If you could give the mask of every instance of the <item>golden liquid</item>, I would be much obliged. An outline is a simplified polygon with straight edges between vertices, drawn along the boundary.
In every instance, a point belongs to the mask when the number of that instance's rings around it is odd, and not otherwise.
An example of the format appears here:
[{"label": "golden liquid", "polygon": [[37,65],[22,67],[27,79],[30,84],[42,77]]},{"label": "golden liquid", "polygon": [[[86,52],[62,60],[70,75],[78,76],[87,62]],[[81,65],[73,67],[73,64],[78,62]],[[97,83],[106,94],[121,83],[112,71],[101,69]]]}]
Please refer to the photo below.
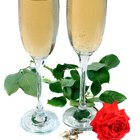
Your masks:
[{"label": "golden liquid", "polygon": [[36,57],[47,57],[53,48],[55,41],[57,32],[58,22],[58,7],[59,5],[58,0],[19,0],[19,15],[20,29],[23,42],[25,49],[31,56]]},{"label": "golden liquid", "polygon": [[91,53],[96,50],[99,46],[101,42],[104,30],[104,26],[106,13],[106,0],[68,0],[67,5],[67,21],[69,36],[71,43],[75,50],[80,53]]}]

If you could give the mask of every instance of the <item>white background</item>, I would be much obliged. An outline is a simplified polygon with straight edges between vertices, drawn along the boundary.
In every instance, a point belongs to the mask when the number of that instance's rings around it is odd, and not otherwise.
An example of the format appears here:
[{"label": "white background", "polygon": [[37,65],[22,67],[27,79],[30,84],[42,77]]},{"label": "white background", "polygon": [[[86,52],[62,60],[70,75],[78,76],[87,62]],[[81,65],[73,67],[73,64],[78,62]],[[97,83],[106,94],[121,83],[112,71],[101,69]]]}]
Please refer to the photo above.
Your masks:
[{"label": "white background", "polygon": [[[89,62],[97,61],[105,55],[113,53],[117,55],[121,61],[120,65],[116,69],[112,69],[111,74],[111,80],[109,85],[106,85],[106,89],[110,89],[118,91],[124,93],[128,99],[124,102],[119,105],[120,109],[125,109],[130,119],[131,130],[122,140],[136,140],[140,139],[140,108],[139,110],[140,102],[140,86],[139,82],[140,76],[140,70],[139,66],[140,56],[139,52],[140,42],[140,0],[108,0],[108,6],[106,26],[104,36],[102,43],[100,47],[91,58]],[[34,140],[61,139],[60,134],[64,131],[70,129],[62,123],[62,115],[65,109],[51,107],[46,104],[48,96],[52,95],[45,85],[44,89],[45,95],[44,102],[44,106],[58,114],[60,122],[59,128],[55,131],[49,134],[43,135],[38,135],[29,133],[23,130],[20,126],[20,120],[23,114],[27,111],[34,108],[36,104],[36,99],[32,97],[26,95],[20,90],[16,93],[9,97],[6,93],[3,86],[4,80],[7,75],[16,72],[21,68],[28,66],[30,58],[23,48],[20,37],[18,25],[18,0],[0,0],[0,49],[1,47],[0,56],[0,138],[7,139]],[[73,63],[78,64],[78,58],[76,54],[69,43],[66,30],[65,10],[66,8],[65,6],[66,0],[60,0],[60,23],[58,35],[56,45],[53,52],[46,60],[46,64],[51,67],[55,67],[59,63]],[[96,140],[96,134],[92,132],[86,132],[82,135],[80,135],[79,140],[83,140],[87,138]]]}]

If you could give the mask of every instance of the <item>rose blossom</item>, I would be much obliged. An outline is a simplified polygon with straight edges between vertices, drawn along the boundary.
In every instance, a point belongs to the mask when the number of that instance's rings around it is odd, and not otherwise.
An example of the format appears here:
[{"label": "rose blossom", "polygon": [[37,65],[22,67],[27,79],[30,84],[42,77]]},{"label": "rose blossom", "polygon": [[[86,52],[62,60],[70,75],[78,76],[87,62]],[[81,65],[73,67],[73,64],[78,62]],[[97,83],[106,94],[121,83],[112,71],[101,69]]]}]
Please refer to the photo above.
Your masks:
[{"label": "rose blossom", "polygon": [[125,112],[123,108],[123,110],[119,110],[117,103],[118,102],[115,102],[112,104],[103,103],[103,105],[102,109],[98,111],[95,117],[90,124],[92,127],[94,132],[96,132],[98,136],[99,140],[119,140],[124,137],[126,133],[130,131],[130,127],[128,122],[129,120],[129,118]]}]

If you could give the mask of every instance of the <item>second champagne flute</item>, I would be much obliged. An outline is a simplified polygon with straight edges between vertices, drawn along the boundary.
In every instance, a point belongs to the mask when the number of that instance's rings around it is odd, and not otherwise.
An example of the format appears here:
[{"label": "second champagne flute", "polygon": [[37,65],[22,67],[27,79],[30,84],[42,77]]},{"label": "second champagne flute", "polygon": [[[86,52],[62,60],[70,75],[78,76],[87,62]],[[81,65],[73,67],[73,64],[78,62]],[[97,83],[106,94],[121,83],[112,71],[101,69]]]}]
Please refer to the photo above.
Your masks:
[{"label": "second champagne flute", "polygon": [[[73,128],[77,128],[83,130],[89,130],[91,129],[90,125],[90,121],[94,118],[96,111],[94,108],[87,108],[85,97],[86,88],[85,81],[87,69],[88,61],[90,57],[97,49],[100,45],[102,38],[104,30],[106,11],[107,0],[67,0],[67,21],[68,31],[70,42],[79,57],[81,71],[80,82],[80,91],[79,106],[78,108],[74,107],[71,108],[67,110],[66,111],[63,116],[63,120],[65,124]],[[76,119],[78,118],[75,116],[79,116],[80,119]],[[81,118],[80,115],[85,117]]]},{"label": "second champagne flute", "polygon": [[41,100],[41,68],[43,61],[51,52],[52,51],[55,44],[56,37],[58,28],[59,10],[59,0],[19,0],[19,21],[21,36],[23,43],[25,49],[33,59],[35,62],[37,78],[37,94],[38,104],[36,108],[27,112],[22,118],[21,122],[21,126],[26,130],[30,132],[37,133],[47,133],[52,131],[58,127],[59,123],[57,116],[53,112],[46,110],[44,110]]}]

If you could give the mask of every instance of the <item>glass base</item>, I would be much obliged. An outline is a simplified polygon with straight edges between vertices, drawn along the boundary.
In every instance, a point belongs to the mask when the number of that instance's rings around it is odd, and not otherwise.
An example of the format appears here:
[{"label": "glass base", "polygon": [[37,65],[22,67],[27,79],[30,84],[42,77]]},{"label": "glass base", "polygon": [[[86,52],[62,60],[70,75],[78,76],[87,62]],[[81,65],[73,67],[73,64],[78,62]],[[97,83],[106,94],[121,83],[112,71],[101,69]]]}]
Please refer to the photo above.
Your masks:
[{"label": "glass base", "polygon": [[85,131],[92,130],[92,126],[91,128],[90,123],[92,121],[95,116],[97,112],[98,111],[94,108],[87,108],[87,111],[91,114],[86,118],[81,119],[83,120],[78,120],[74,118],[74,116],[75,112],[79,110],[77,107],[74,107],[70,108],[64,112],[63,117],[63,122],[70,127],[75,128],[73,129],[78,129],[82,131]]},{"label": "glass base", "polygon": [[55,113],[52,112],[47,110],[47,111],[42,110],[44,111],[42,112],[37,112],[39,111],[35,109],[33,110],[28,111],[26,114],[25,113],[21,120],[21,124],[22,128],[29,132],[36,133],[41,133],[39,134],[48,133],[54,130],[58,127],[59,123],[57,116],[56,117]]}]

